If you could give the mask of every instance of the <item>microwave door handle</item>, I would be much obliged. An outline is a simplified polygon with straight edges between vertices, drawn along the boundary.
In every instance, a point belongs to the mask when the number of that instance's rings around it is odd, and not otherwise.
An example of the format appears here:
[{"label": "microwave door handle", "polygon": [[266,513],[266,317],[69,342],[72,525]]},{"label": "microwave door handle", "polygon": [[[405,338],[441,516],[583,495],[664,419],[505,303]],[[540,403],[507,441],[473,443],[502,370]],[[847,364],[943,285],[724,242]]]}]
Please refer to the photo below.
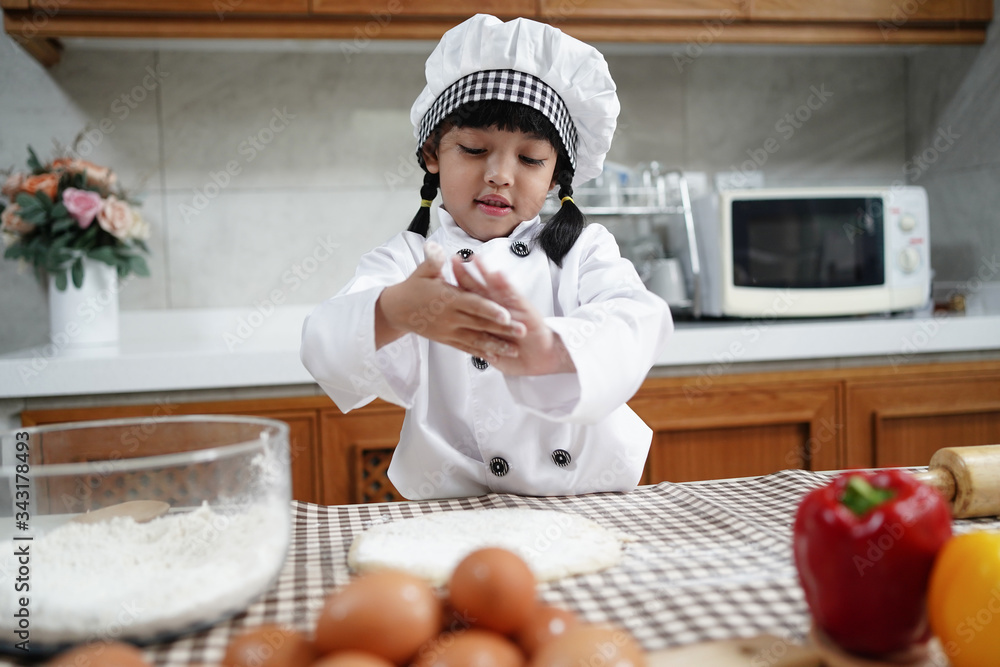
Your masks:
[{"label": "microwave door handle", "polygon": [[690,195],[687,181],[684,173],[680,170],[678,181],[688,241],[692,279],[692,317],[698,320],[701,316],[701,301],[700,266],[697,239],[695,232]]}]

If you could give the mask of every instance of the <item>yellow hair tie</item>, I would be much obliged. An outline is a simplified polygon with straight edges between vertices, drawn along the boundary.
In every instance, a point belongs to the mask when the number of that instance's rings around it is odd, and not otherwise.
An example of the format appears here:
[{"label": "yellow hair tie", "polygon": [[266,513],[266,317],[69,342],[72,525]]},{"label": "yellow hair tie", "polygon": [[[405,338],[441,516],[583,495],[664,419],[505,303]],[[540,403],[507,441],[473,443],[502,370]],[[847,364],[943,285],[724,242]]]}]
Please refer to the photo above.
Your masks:
[{"label": "yellow hair tie", "polygon": [[422,199],[421,202],[420,206],[423,207],[429,207],[433,204],[433,200]]},{"label": "yellow hair tie", "polygon": [[575,204],[575,202],[571,196],[565,196],[567,197],[563,197],[560,201],[562,206],[566,201],[568,201]]}]

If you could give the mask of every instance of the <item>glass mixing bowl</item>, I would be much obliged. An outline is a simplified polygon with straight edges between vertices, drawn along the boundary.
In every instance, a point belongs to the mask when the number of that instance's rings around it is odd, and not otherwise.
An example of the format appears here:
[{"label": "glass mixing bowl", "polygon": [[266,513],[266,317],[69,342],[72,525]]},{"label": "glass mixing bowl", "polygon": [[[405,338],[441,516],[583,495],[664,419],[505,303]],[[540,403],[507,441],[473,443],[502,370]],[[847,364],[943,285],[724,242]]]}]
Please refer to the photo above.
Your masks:
[{"label": "glass mixing bowl", "polygon": [[[176,416],[85,422],[26,428],[0,433],[0,648],[22,655],[24,646],[41,655],[81,641],[123,639],[142,644],[160,641],[203,628],[240,612],[273,584],[283,564],[291,534],[289,440],[287,424],[274,420],[232,416]],[[126,516],[100,518],[107,513],[124,512]]]}]

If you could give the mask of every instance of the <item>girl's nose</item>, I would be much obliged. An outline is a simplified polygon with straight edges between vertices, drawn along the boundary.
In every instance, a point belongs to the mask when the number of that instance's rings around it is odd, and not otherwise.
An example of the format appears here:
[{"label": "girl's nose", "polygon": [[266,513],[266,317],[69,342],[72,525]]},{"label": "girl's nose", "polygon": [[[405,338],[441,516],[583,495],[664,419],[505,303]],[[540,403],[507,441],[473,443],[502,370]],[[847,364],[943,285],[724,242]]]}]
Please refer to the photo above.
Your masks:
[{"label": "girl's nose", "polygon": [[490,158],[485,175],[486,180],[491,186],[500,187],[510,186],[513,162],[509,157],[495,154]]}]

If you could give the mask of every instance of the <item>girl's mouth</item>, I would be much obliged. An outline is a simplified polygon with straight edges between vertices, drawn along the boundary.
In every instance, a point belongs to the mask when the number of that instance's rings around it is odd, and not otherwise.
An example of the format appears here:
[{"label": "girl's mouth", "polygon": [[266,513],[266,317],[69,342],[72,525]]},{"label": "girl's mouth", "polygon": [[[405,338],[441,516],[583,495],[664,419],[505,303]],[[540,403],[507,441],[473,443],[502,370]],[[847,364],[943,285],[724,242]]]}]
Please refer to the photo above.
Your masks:
[{"label": "girl's mouth", "polygon": [[475,200],[478,209],[484,213],[491,216],[502,216],[508,214],[512,209],[510,203],[503,197],[492,195]]}]

